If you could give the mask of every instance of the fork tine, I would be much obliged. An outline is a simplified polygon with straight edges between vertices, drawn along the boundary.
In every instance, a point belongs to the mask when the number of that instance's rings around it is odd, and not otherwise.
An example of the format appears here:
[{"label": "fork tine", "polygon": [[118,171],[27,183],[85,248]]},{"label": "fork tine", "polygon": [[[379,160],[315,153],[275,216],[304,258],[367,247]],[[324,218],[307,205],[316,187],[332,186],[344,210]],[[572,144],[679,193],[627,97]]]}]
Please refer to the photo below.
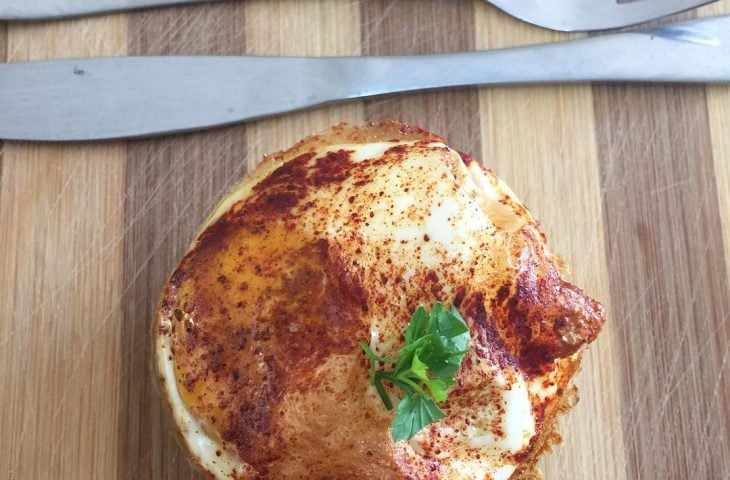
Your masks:
[{"label": "fork tine", "polygon": [[641,23],[702,6],[718,0],[637,0],[626,3],[618,3],[614,0],[499,0],[486,0],[511,15],[526,22],[548,29],[563,31],[588,31],[614,29]]}]

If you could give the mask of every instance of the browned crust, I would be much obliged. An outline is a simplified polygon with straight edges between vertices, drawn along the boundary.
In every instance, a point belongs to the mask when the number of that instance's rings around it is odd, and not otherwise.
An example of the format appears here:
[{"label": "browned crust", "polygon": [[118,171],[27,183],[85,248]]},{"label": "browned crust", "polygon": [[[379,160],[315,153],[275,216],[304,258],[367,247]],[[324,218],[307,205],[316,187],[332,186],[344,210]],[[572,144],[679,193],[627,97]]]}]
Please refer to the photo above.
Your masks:
[{"label": "browned crust", "polygon": [[[393,121],[373,122],[361,127],[352,126],[342,123],[322,133],[310,136],[300,141],[289,149],[265,156],[260,166],[295,158],[320,147],[341,143],[363,143],[395,140],[402,141],[426,141],[443,142],[442,138],[419,128]],[[557,422],[560,415],[569,411],[578,400],[577,387],[571,386],[566,388],[563,394],[556,397],[546,408],[541,429],[532,446],[529,453],[519,468],[512,476],[511,480],[532,480],[541,479],[542,475],[536,464],[540,457],[563,441],[557,430]],[[186,452],[189,462],[207,478],[216,478],[213,474],[204,468],[189,448],[178,427],[175,436]],[[161,311],[165,288],[158,303],[158,315],[153,325],[152,338],[152,347],[155,351],[156,359],[156,347],[162,320]],[[172,404],[161,373],[157,371],[157,378],[162,397],[167,406],[168,412],[172,413]],[[255,177],[258,168],[245,176],[240,183],[225,195],[213,212],[217,212],[227,197],[237,191],[241,184]],[[580,358],[575,358],[566,372],[564,378],[571,379],[579,368]],[[193,241],[191,248],[196,244],[202,231],[215,220],[215,213],[206,220]],[[472,158],[465,156],[465,162],[470,162]],[[164,284],[169,286],[170,276]]]},{"label": "browned crust", "polygon": [[[380,122],[371,122],[363,126],[355,126],[345,123],[339,124],[326,131],[306,137],[288,149],[266,155],[256,169],[248,173],[231,189],[225,194],[213,210],[213,214],[202,224],[191,244],[191,249],[195,246],[201,234],[215,219],[215,213],[227,198],[239,189],[242,184],[251,179],[264,164],[276,163],[287,159],[293,159],[318,147],[341,143],[364,143],[394,140],[405,141],[428,141],[441,142],[442,138],[420,128],[392,120]],[[159,390],[171,420],[178,426],[172,414],[173,409],[169,394],[164,383],[164,378],[158,370],[156,346],[158,337],[161,333],[162,307],[166,291],[171,279],[172,272],[165,281],[165,288],[161,289],[156,318],[153,324],[151,338],[154,366]],[[202,466],[198,459],[190,449],[180,429],[175,428],[175,438],[183,449],[190,464],[208,479],[215,479],[214,475]]]},{"label": "browned crust", "polygon": [[280,159],[288,157],[292,158],[318,147],[344,143],[362,143],[381,142],[393,140],[402,141],[421,141],[444,142],[442,138],[418,127],[405,124],[397,121],[390,120],[381,122],[371,122],[361,127],[350,125],[346,123],[339,124],[324,132],[304,138],[289,149],[266,156],[276,159]]}]

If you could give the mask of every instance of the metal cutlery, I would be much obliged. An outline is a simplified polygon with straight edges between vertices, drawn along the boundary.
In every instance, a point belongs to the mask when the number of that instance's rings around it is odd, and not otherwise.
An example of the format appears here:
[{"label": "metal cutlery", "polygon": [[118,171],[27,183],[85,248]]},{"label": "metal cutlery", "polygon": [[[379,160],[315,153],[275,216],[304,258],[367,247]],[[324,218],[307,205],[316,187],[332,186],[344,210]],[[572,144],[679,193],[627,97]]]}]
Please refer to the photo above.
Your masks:
[{"label": "metal cutlery", "polygon": [[487,0],[507,13],[523,21],[548,29],[563,31],[589,31],[613,29],[634,25],[699,7],[718,0],[631,0],[620,2],[616,0]]},{"label": "metal cutlery", "polygon": [[564,42],[495,50],[421,56],[304,58],[300,57],[124,57],[0,64],[0,139],[74,141],[146,136],[199,129],[257,118],[342,100],[427,89],[476,85],[603,81],[704,82],[730,82],[730,15],[671,24],[645,31],[620,33]]},{"label": "metal cutlery", "polygon": [[[587,31],[617,28],[637,24],[701,6],[718,0],[631,0],[620,2],[616,0],[486,0],[513,16],[529,23],[549,29],[568,31]],[[197,3],[207,0],[0,0],[0,20],[30,20],[69,17],[158,6],[164,6]]]}]

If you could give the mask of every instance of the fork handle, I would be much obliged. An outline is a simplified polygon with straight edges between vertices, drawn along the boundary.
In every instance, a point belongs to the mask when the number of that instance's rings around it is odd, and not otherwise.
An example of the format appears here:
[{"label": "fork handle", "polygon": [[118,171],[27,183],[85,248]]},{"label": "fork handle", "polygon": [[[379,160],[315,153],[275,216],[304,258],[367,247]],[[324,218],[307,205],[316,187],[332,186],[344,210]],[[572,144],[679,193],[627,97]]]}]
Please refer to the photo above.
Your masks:
[{"label": "fork handle", "polygon": [[0,21],[26,21],[65,18],[96,14],[132,10],[153,7],[178,5],[218,1],[222,0],[70,0],[49,2],[48,0],[3,0],[0,6]]}]

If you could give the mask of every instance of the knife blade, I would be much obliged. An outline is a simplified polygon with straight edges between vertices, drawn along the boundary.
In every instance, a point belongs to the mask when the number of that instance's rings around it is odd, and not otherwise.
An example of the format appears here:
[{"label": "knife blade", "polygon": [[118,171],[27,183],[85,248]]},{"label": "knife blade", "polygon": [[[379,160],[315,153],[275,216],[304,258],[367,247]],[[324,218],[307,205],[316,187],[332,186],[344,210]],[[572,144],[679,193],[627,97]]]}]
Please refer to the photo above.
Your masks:
[{"label": "knife blade", "polygon": [[246,56],[132,57],[42,61],[0,65],[0,138],[16,140],[75,141],[147,136],[195,130],[258,118],[342,100],[427,89],[481,85],[600,81],[708,82],[730,82],[730,15],[671,24],[647,31],[620,33],[571,41],[514,48],[449,54],[381,57],[280,57]]}]

